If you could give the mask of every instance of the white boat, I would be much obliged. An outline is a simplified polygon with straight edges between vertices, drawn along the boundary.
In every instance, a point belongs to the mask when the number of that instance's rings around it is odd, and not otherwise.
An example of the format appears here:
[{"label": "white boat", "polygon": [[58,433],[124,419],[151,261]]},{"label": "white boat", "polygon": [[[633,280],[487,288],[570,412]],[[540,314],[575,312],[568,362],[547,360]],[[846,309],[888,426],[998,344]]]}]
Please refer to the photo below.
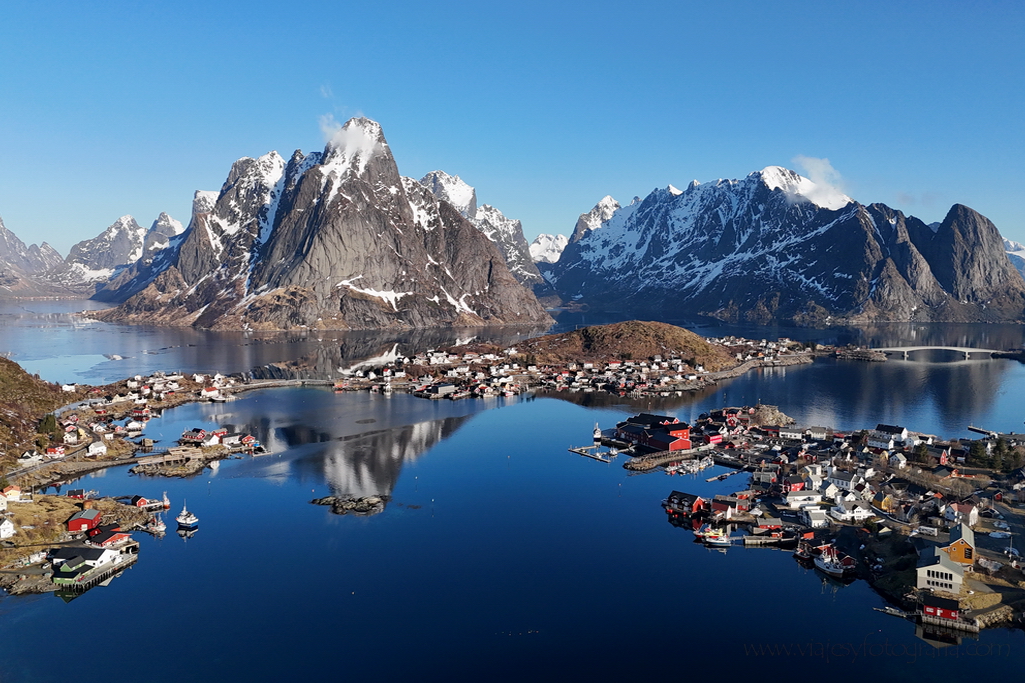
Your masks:
[{"label": "white boat", "polygon": [[145,531],[155,534],[163,534],[166,530],[166,524],[158,517],[153,517],[145,527]]},{"label": "white boat", "polygon": [[815,567],[827,575],[839,578],[843,577],[847,573],[855,570],[855,562],[852,558],[839,552],[832,544],[824,546],[821,553],[813,558]]},{"label": "white boat", "polygon": [[707,527],[703,527],[699,532],[694,532],[705,544],[718,547],[732,546],[732,539],[730,536],[730,532],[726,529]]},{"label": "white boat", "polygon": [[199,521],[197,516],[191,512],[187,510],[184,500],[183,501],[183,508],[181,513],[175,518],[180,527],[189,528],[197,526]]},{"label": "white boat", "polygon": [[1009,532],[999,531],[991,532],[989,534],[990,537],[998,539],[1005,539],[1010,538],[1011,534]]}]

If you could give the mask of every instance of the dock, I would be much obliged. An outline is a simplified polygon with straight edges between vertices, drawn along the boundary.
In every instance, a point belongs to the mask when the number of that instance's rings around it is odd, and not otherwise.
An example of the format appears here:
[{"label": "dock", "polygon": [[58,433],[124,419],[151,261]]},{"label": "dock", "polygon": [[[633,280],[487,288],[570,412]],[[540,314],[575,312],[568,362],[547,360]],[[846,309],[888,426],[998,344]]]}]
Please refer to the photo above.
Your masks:
[{"label": "dock", "polygon": [[584,447],[570,447],[568,450],[581,456],[607,463],[611,463],[613,459],[617,457],[621,453],[612,450],[601,452],[599,446],[586,446]]},{"label": "dock", "polygon": [[694,459],[700,454],[715,448],[715,445],[704,445],[696,448],[673,451],[661,451],[635,457],[624,463],[623,468],[637,472],[644,472],[653,470],[658,466],[677,461]]}]

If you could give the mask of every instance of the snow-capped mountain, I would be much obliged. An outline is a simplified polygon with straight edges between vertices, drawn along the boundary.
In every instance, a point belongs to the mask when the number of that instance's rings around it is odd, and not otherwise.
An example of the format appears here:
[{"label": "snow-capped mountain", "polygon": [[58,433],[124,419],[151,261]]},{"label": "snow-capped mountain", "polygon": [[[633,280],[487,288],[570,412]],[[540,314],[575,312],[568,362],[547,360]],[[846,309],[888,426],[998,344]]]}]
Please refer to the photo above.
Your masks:
[{"label": "snow-capped mountain", "polygon": [[144,228],[130,214],[120,217],[96,237],[79,242],[73,246],[63,264],[47,275],[49,279],[69,288],[94,287],[103,288],[110,279],[117,276],[122,270],[140,260],[152,260],[155,253],[168,246],[168,239],[184,231],[183,224],[162,212],[149,229]]},{"label": "snow-capped mountain", "polygon": [[1003,239],[1004,248],[1012,264],[1025,277],[1025,245],[1015,241]]},{"label": "snow-capped mountain", "polygon": [[611,218],[614,213],[621,208],[620,204],[610,196],[606,195],[588,212],[580,215],[570,238],[568,242],[577,242],[588,232],[597,228],[603,223]]},{"label": "snow-capped mountain", "polygon": [[41,280],[40,275],[50,269],[62,263],[63,259],[58,252],[45,242],[38,246],[34,244],[26,246],[14,233],[7,229],[0,217],[0,297],[11,297],[51,296],[61,294],[51,285]]},{"label": "snow-capped mountain", "polygon": [[541,262],[551,264],[557,262],[562,252],[568,244],[568,238],[564,235],[539,234],[529,246],[529,252],[532,259],[535,263]]},{"label": "snow-capped mountain", "polygon": [[379,124],[357,117],[338,130],[322,152],[296,153],[287,161],[275,152],[236,161],[219,193],[196,193],[189,227],[148,263],[138,262],[111,283],[102,297],[125,303],[98,316],[107,320],[239,329],[426,327],[438,325],[531,324],[551,321],[534,296],[514,279],[497,248],[454,208],[413,179],[401,177]]},{"label": "snow-capped mountain", "polygon": [[451,204],[462,215],[498,246],[510,270],[520,283],[529,286],[541,283],[543,279],[532,258],[519,220],[506,218],[498,209],[486,204],[478,206],[475,189],[466,183],[458,176],[453,176],[437,169],[424,176],[420,181],[434,196]]},{"label": "snow-capped mountain", "polygon": [[690,184],[684,192],[668,186],[617,210],[597,226],[580,229],[547,276],[562,298],[606,310],[673,315],[705,314],[731,320],[817,322],[829,320],[1020,320],[1025,309],[1025,283],[1010,264],[996,228],[988,220],[965,206],[955,205],[941,224],[934,227],[880,204],[865,206],[783,168],[769,167],[742,179]]}]

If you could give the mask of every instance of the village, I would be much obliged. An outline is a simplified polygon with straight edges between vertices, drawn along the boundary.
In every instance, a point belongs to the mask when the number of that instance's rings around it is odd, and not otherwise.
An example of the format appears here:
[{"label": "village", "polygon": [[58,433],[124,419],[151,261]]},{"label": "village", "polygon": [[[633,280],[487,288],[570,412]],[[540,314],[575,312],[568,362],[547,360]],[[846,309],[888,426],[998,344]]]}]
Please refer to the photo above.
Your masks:
[{"label": "village", "polygon": [[[160,498],[131,495],[99,497],[95,491],[65,487],[87,472],[119,465],[131,465],[133,474],[189,477],[225,457],[264,452],[255,436],[222,428],[185,430],[177,445],[149,456],[155,442],[143,437],[146,424],[170,407],[193,401],[229,401],[237,380],[220,375],[155,374],[148,377],[137,376],[110,387],[87,390],[87,397],[42,418],[37,448],[24,451],[17,459],[14,468],[4,473],[0,499],[0,586],[12,594],[53,592],[67,601],[98,585],[105,585],[137,560],[139,544],[131,535],[134,530],[162,536],[167,528],[160,515],[171,507],[166,493]],[[198,517],[184,509],[176,518],[179,537],[190,538],[198,528]],[[81,392],[80,387],[65,385],[64,392]]]},{"label": "village", "polygon": [[671,524],[693,532],[695,542],[724,551],[733,546],[793,548],[798,561],[821,572],[824,580],[843,582],[864,578],[892,604],[887,613],[915,620],[934,641],[948,643],[986,627],[1021,621],[1025,600],[1025,580],[1014,538],[1025,530],[1025,435],[996,433],[973,427],[980,439],[946,441],[896,425],[881,424],[854,432],[766,421],[766,417],[791,421],[773,406],[725,408],[700,416],[693,426],[669,416],[641,413],[618,423],[614,429],[595,430],[593,445],[570,450],[606,462],[625,452],[633,456],[623,466],[634,472],[688,473],[692,475],[714,463],[733,469],[706,480],[724,480],[736,474],[747,474],[746,484],[730,493],[707,497],[674,489],[662,503]]},{"label": "village", "polygon": [[813,350],[789,339],[753,340],[730,336],[706,339],[708,344],[723,349],[732,360],[729,368],[709,372],[697,359],[671,354],[644,359],[614,357],[577,361],[540,363],[536,354],[516,348],[479,348],[431,350],[409,357],[399,357],[391,364],[353,369],[335,382],[335,390],[368,390],[385,393],[404,391],[423,398],[457,400],[466,398],[509,397],[531,391],[578,392],[587,393],[602,392],[625,398],[681,396],[758,367],[781,367],[812,362],[815,354],[833,353],[832,347],[819,347]]}]

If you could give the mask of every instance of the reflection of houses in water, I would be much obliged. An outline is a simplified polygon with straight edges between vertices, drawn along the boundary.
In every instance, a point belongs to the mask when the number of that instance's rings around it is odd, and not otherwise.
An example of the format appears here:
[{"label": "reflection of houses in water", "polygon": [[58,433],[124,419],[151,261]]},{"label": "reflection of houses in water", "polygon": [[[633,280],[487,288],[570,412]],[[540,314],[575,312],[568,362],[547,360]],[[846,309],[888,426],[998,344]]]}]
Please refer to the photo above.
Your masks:
[{"label": "reflection of houses in water", "polygon": [[326,339],[310,353],[296,359],[252,368],[251,374],[254,379],[337,379],[341,371],[361,366],[390,364],[399,357],[410,356],[431,348],[449,346],[473,340],[507,346],[514,344],[525,338],[544,332],[546,328],[502,327],[480,328],[447,328],[443,327],[399,331],[365,331],[331,332],[333,342]]},{"label": "reflection of houses in water", "polygon": [[915,632],[915,636],[937,649],[947,647],[960,645],[965,637],[974,640],[978,640],[978,635],[973,633],[942,626],[929,624],[917,624]]},{"label": "reflection of houses in water", "polygon": [[350,498],[359,498],[369,496],[389,496],[394,487],[404,462],[415,460],[423,453],[455,432],[468,417],[460,416],[375,431],[349,436],[333,441],[314,457],[306,457],[295,462],[295,468],[323,476],[335,496]]}]

